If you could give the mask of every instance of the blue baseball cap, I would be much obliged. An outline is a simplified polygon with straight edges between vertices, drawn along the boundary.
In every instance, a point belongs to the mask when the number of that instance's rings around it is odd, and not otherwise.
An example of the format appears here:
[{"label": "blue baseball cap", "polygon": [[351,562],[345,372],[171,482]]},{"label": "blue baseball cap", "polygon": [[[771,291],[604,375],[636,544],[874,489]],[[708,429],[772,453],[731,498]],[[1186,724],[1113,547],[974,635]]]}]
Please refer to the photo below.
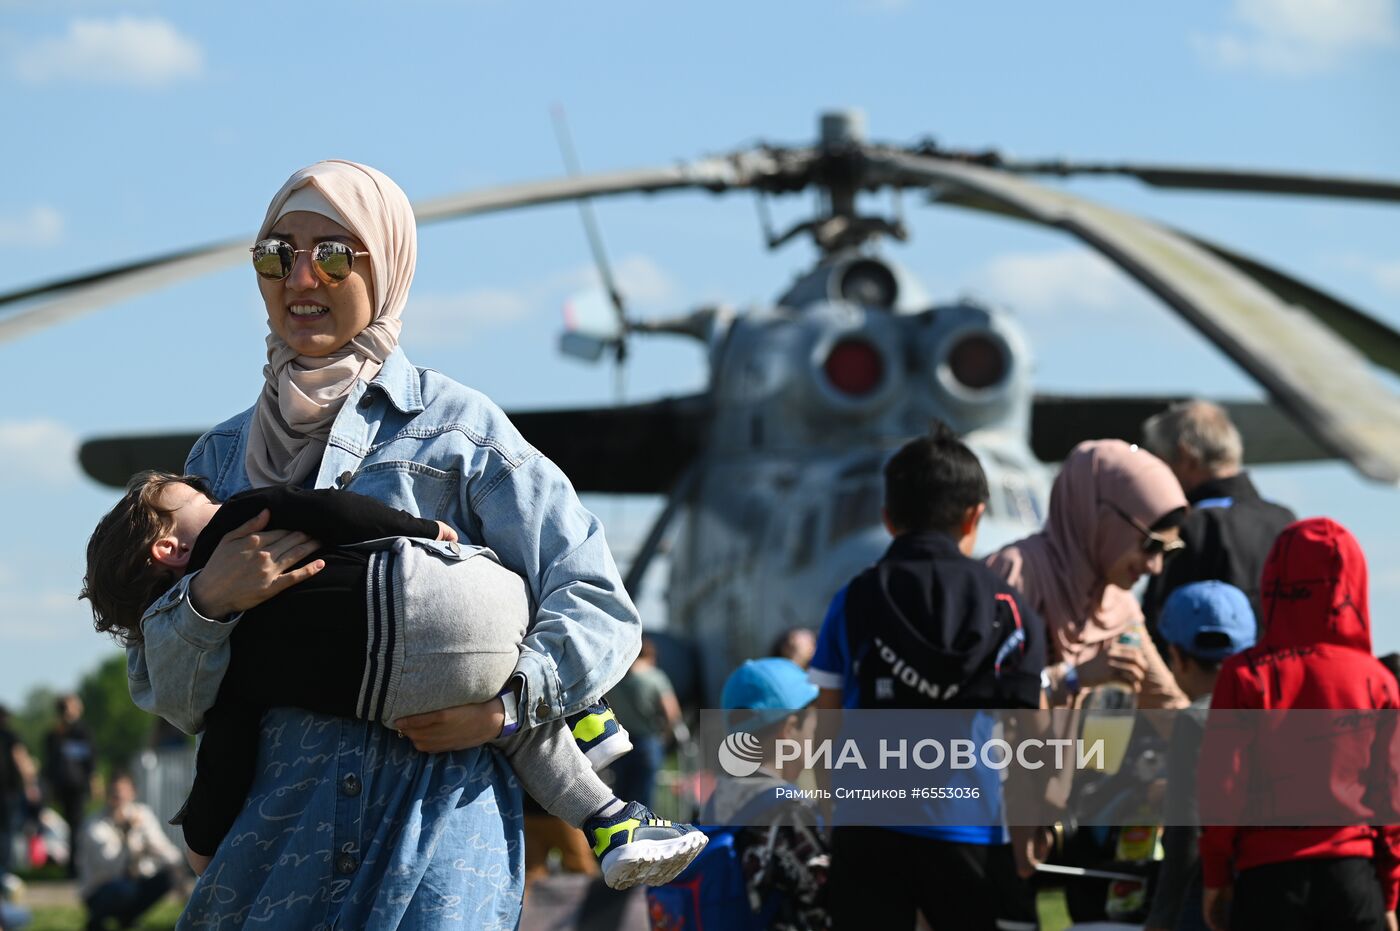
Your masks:
[{"label": "blue baseball cap", "polygon": [[769,657],[745,662],[728,677],[722,690],[721,705],[727,711],[749,710],[761,712],[737,726],[744,730],[755,730],[776,722],[791,712],[805,708],[815,700],[819,691],[817,686],[809,681],[805,672],[793,662],[785,658]]},{"label": "blue baseball cap", "polygon": [[1215,663],[1254,644],[1257,628],[1254,613],[1246,595],[1236,587],[1220,581],[1211,580],[1187,584],[1173,591],[1166,601],[1159,620],[1158,629],[1164,638],[1186,653]]}]

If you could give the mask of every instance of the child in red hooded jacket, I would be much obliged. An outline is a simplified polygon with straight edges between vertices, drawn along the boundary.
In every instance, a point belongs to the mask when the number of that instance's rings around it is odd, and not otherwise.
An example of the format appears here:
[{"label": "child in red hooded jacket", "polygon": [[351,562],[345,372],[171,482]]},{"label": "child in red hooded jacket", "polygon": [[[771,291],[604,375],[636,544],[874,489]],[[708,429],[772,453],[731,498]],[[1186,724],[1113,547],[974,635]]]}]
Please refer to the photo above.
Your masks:
[{"label": "child in red hooded jacket", "polygon": [[[1298,735],[1308,716],[1256,716],[1244,726],[1213,715],[1203,743],[1198,791],[1203,823],[1200,845],[1206,921],[1215,931],[1263,929],[1393,929],[1400,886],[1400,828],[1371,826],[1393,820],[1395,785],[1393,773],[1395,711],[1400,705],[1395,677],[1372,655],[1366,565],[1360,546],[1349,531],[1330,519],[1314,518],[1290,524],[1274,543],[1263,572],[1260,635],[1256,645],[1224,661],[1211,699],[1211,709],[1389,709],[1388,713],[1365,719],[1374,725],[1327,742],[1302,744]],[[1283,827],[1227,826],[1271,823],[1340,826]]]}]

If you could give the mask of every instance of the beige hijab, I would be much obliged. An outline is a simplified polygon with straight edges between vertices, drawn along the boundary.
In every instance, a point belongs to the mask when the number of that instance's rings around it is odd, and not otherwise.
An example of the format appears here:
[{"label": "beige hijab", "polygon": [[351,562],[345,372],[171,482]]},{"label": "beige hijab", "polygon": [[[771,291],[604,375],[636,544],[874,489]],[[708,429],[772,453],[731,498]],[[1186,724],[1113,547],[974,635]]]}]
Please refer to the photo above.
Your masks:
[{"label": "beige hijab", "polygon": [[1021,592],[1041,612],[1049,629],[1052,648],[1060,657],[1074,664],[1143,619],[1141,609],[1129,592],[1105,581],[1106,570],[1129,548],[1140,544],[1141,534],[1110,506],[1109,501],[1147,527],[1188,503],[1177,480],[1165,463],[1146,451],[1115,439],[1083,442],[1070,453],[1053,485],[1046,524],[1042,531],[1006,547],[988,559],[988,564]]},{"label": "beige hijab", "polygon": [[[263,390],[252,415],[246,461],[247,474],[253,487],[301,483],[318,468],[333,423],[356,380],[371,381],[397,345],[403,311],[416,265],[416,223],[409,199],[393,181],[374,168],[348,161],[327,159],[295,172],[272,199],[256,238],[265,238],[284,213],[309,209],[334,218],[364,243],[369,255],[370,282],[376,304],[369,324],[343,347],[324,357],[299,356],[274,332],[269,332]],[[292,194],[308,186],[315,190],[312,196]]]}]

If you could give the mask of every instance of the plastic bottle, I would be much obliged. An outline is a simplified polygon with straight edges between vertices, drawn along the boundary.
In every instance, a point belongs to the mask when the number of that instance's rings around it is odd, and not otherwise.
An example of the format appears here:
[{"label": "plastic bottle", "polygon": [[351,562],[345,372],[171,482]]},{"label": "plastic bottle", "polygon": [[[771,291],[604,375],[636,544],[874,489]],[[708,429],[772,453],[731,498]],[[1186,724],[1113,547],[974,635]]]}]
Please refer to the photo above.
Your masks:
[{"label": "plastic bottle", "polygon": [[[1120,768],[1132,734],[1136,704],[1136,694],[1129,686],[1116,680],[1093,687],[1086,700],[1082,739],[1087,747],[1092,747],[1095,741],[1103,740],[1102,773],[1116,774]],[[1136,631],[1128,631],[1118,637],[1116,643],[1141,649],[1141,635]]]}]

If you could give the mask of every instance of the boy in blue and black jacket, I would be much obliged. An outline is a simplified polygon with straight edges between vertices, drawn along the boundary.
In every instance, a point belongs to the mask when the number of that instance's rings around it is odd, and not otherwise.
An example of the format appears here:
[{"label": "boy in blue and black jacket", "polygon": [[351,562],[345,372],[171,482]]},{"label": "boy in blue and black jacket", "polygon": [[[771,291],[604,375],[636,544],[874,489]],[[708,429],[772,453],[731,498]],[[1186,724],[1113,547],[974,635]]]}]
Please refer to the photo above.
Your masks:
[{"label": "boy in blue and black jacket", "polygon": [[[989,495],[986,477],[975,455],[941,424],[931,434],[904,445],[885,466],[884,523],[894,539],[884,556],[835,595],[827,613],[808,675],[819,688],[818,708],[881,709],[1035,709],[1041,706],[1041,672],[1047,660],[1042,621],[1000,577],[970,557]],[[924,824],[893,828],[839,826],[833,831],[830,901],[834,927],[912,927],[918,910],[934,929],[1035,929],[1034,891],[1017,874],[1008,831],[1001,825]],[[996,771],[972,770],[984,802],[977,811],[998,811],[1002,791]]]}]

